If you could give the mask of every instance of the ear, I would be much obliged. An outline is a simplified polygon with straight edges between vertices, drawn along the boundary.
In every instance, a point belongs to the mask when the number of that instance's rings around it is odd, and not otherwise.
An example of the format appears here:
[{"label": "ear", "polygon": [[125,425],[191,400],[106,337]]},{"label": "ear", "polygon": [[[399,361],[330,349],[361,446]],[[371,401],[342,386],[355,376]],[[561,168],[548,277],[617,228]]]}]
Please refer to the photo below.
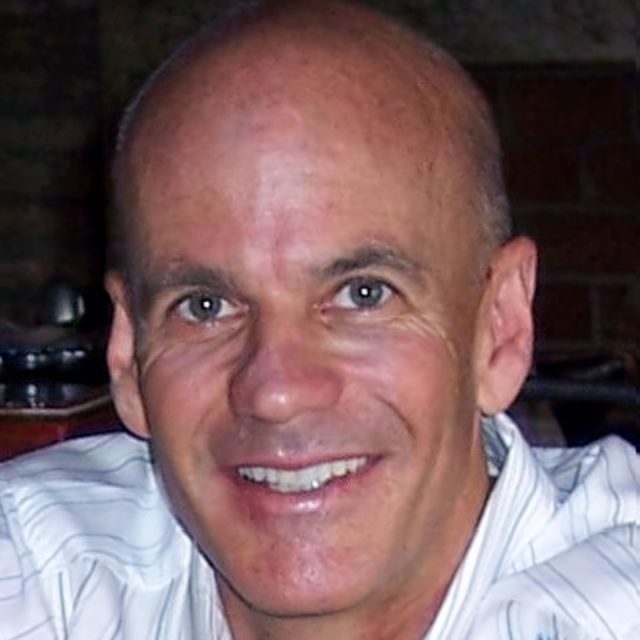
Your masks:
[{"label": "ear", "polygon": [[535,244],[527,237],[518,237],[500,249],[492,261],[488,282],[483,296],[476,338],[476,361],[477,401],[479,410],[486,415],[491,415],[508,408],[515,399],[522,386],[531,366],[533,343],[532,303],[535,289],[537,254]]},{"label": "ear", "polygon": [[144,438],[149,437],[146,419],[139,388],[138,368],[135,353],[135,325],[132,314],[126,285],[119,274],[112,272],[106,275],[105,286],[113,302],[114,310],[111,331],[107,351],[107,360],[111,381],[111,392],[117,413],[125,426],[135,434]]}]

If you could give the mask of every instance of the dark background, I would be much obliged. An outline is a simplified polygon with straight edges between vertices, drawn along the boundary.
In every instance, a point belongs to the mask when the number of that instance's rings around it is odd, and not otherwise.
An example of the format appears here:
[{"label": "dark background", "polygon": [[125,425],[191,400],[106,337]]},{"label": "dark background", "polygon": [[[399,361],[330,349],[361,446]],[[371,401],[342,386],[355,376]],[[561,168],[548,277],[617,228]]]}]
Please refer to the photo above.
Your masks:
[{"label": "dark background", "polygon": [[[541,248],[541,286],[537,301],[538,348],[541,353],[638,353],[640,342],[640,170],[638,96],[633,0],[544,0],[534,3],[520,0],[380,1],[374,3],[403,15],[459,55],[490,96],[504,140],[506,172],[517,228],[538,240]],[[198,0],[1,0],[0,11],[0,318],[24,325],[40,323],[44,287],[54,279],[65,279],[79,287],[100,287],[104,267],[105,217],[108,210],[108,164],[117,116],[145,76],[181,38],[230,3]]]}]

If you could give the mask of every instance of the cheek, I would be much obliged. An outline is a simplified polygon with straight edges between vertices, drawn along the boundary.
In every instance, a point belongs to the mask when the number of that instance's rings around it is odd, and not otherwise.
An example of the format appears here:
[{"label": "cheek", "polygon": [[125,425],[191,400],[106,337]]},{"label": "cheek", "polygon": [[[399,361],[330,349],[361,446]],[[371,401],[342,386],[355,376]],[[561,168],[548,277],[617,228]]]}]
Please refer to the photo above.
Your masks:
[{"label": "cheek", "polygon": [[145,408],[158,469],[171,503],[193,532],[200,532],[200,512],[203,505],[220,487],[209,482],[217,470],[211,451],[212,441],[231,429],[233,425],[228,413],[226,359],[225,353],[217,353],[207,342],[198,344],[174,345],[150,353],[142,369],[141,384]]},{"label": "cheek", "polygon": [[346,342],[344,346],[345,360],[347,368],[346,379],[355,381],[370,394],[391,407],[413,426],[428,417],[432,419],[444,416],[455,404],[463,385],[455,351],[445,336],[417,321],[408,321],[393,327],[385,327],[378,330],[373,329]]},{"label": "cheek", "polygon": [[152,435],[154,441],[175,440],[178,448],[187,446],[192,439],[207,435],[203,426],[215,423],[215,412],[224,412],[226,405],[229,353],[224,349],[215,351],[206,341],[198,344],[182,344],[165,347],[161,351],[151,352],[142,365],[141,390]]}]

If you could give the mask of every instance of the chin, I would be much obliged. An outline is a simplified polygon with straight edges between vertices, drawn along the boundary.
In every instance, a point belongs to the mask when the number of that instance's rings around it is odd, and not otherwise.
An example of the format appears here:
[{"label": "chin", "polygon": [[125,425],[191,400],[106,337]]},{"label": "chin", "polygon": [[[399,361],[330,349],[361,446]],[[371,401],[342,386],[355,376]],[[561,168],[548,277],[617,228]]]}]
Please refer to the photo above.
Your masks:
[{"label": "chin", "polygon": [[290,618],[316,616],[334,614],[355,608],[361,602],[366,599],[365,590],[359,585],[336,584],[328,579],[323,585],[311,584],[300,584],[299,575],[284,583],[278,579],[264,586],[252,585],[239,592],[223,578],[220,581],[223,600],[228,604],[228,597],[241,601],[243,605],[270,617]]},{"label": "chin", "polygon": [[260,568],[250,565],[243,568],[233,564],[233,572],[220,575],[219,582],[223,599],[227,602],[229,598],[238,600],[246,606],[270,616],[283,617],[302,617],[335,613],[356,607],[371,596],[369,585],[378,583],[374,575],[368,575],[359,562],[335,563],[322,563],[322,551],[312,560],[292,554],[290,549],[288,557],[279,560],[273,557]]}]

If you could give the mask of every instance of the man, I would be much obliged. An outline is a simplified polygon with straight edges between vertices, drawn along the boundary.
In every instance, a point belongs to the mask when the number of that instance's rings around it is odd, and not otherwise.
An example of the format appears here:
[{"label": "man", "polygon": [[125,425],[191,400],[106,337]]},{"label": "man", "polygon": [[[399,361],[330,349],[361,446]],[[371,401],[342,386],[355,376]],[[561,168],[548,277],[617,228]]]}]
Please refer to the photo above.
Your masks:
[{"label": "man", "polygon": [[614,438],[584,451],[533,453],[502,412],[514,400],[530,367],[535,248],[527,238],[508,239],[508,222],[498,163],[498,146],[485,104],[463,72],[446,55],[388,19],[361,7],[341,2],[275,3],[242,15],[221,29],[206,31],[175,55],[146,86],[123,123],[115,171],[121,245],[118,266],[106,281],[115,309],[108,358],[115,402],[123,422],[142,442],[122,435],[73,442],[11,464],[4,471],[0,601],[0,638],[378,639],[463,638],[640,638],[638,531],[638,461],[631,448]]}]

